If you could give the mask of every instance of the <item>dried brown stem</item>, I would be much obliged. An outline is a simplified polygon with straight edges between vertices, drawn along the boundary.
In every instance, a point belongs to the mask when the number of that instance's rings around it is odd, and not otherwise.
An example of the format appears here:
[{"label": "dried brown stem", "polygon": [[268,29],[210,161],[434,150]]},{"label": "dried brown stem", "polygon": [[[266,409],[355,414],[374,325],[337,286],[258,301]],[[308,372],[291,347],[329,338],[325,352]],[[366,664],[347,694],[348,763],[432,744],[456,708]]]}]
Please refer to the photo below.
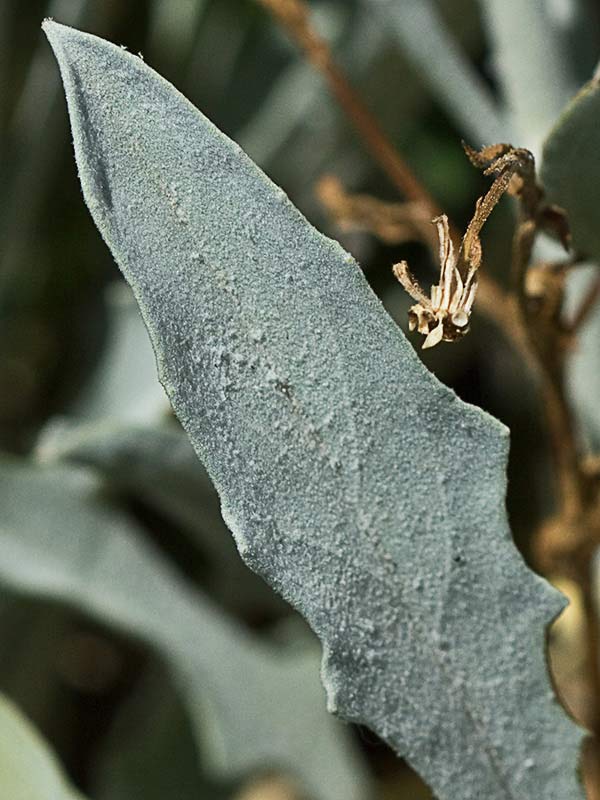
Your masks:
[{"label": "dried brown stem", "polygon": [[568,347],[560,319],[563,294],[564,274],[558,274],[550,268],[541,266],[536,273],[544,289],[541,308],[536,311],[532,309],[528,281],[533,246],[539,229],[538,215],[528,209],[523,212],[515,232],[513,243],[512,280],[513,290],[517,299],[522,324],[527,336],[530,350],[534,355],[556,472],[560,515],[572,519],[582,514],[584,507],[584,478],[581,471],[580,458],[573,418],[565,393],[564,366],[565,357]]},{"label": "dried brown stem", "polygon": [[583,778],[587,800],[600,800],[600,748],[596,737],[588,737],[584,743],[582,758],[582,764]]},{"label": "dried brown stem", "polygon": [[557,478],[559,505],[563,517],[567,520],[580,519],[585,507],[584,483],[579,469],[580,456],[576,442],[574,426],[571,411],[565,395],[562,369],[554,374],[547,372],[541,386],[541,391]]},{"label": "dried brown stem", "polygon": [[[479,235],[485,223],[498,202],[507,189],[512,177],[512,173],[507,171],[498,176],[484,196],[478,200],[475,214],[470,222],[465,235],[462,248],[466,255],[467,260],[470,260],[470,252],[474,247],[480,250],[479,241]],[[479,260],[482,258],[479,252]]]},{"label": "dried brown stem", "polygon": [[[565,360],[570,348],[574,330],[588,312],[595,299],[593,290],[584,303],[572,328],[566,329],[561,318],[566,274],[572,263],[530,265],[536,234],[550,223],[556,230],[556,212],[547,215],[541,191],[536,194],[525,185],[521,189],[521,213],[513,241],[512,283],[514,293],[518,299],[518,310],[528,339],[529,349],[534,356],[556,475],[558,513],[539,530],[536,543],[538,562],[548,572],[562,573],[577,581],[582,593],[586,636],[585,640],[587,681],[590,690],[586,722],[594,736],[587,742],[583,761],[588,798],[600,798],[600,773],[597,762],[600,756],[600,622],[595,594],[593,557],[600,541],[600,494],[596,475],[588,473],[579,449],[573,415],[565,392]],[[560,221],[558,228],[559,236],[562,225]]]},{"label": "dried brown stem", "polygon": [[595,579],[592,563],[589,563],[582,590],[584,605],[587,686],[589,691],[588,695],[591,701],[586,708],[586,724],[592,735],[585,740],[582,756],[582,766],[585,789],[588,800],[600,800],[600,704],[597,700],[600,696],[600,662],[598,657],[600,645],[600,621],[595,596],[593,583]]},{"label": "dried brown stem", "polygon": [[[514,178],[519,178],[520,182],[514,192],[524,192],[526,181],[521,178],[521,173],[528,173],[530,154],[526,151],[517,150],[508,145],[495,145],[478,152],[463,142],[463,147],[467,155],[476,166],[487,165],[483,174],[496,176],[491,186],[483,197],[478,199],[475,212],[468,226],[460,247],[460,254],[458,268],[465,277],[471,269],[479,269],[482,262],[482,249],[479,235],[485,223],[502,196],[509,190]],[[488,161],[489,151],[496,152],[500,149],[502,154]]]},{"label": "dried brown stem", "polygon": [[570,518],[581,513],[583,501],[582,497],[579,464],[579,457],[572,417],[564,392],[563,357],[558,351],[556,314],[533,314],[530,305],[530,296],[527,290],[527,273],[530,265],[533,246],[538,230],[536,219],[526,215],[517,226],[513,241],[512,282],[514,292],[517,298],[522,323],[527,335],[531,351],[535,354],[536,370],[540,382],[540,386],[557,477],[559,504],[562,513]]}]

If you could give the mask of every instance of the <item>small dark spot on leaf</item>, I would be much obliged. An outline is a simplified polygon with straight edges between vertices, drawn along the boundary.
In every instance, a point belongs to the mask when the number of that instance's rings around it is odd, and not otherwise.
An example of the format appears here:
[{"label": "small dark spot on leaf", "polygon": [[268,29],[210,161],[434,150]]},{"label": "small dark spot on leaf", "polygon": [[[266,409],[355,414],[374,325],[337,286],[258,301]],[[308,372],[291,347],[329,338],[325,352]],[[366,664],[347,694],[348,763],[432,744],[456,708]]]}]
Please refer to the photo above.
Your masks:
[{"label": "small dark spot on leaf", "polygon": [[289,400],[293,399],[292,398],[292,393],[290,384],[285,380],[277,380],[275,384],[275,388]]}]

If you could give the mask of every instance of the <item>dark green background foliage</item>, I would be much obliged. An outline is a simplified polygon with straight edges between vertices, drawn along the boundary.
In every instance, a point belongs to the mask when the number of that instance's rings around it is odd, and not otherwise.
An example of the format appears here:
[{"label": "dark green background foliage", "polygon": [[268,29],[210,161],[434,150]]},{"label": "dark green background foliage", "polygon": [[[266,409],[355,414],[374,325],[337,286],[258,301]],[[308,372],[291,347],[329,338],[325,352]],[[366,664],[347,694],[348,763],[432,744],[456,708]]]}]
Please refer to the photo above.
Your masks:
[{"label": "dark green background foliage", "polygon": [[[414,242],[387,248],[365,234],[339,232],[315,200],[314,184],[326,171],[339,176],[350,189],[396,200],[393,188],[374,165],[318,77],[253,0],[127,0],[30,2],[0,1],[0,448],[0,490],[16,504],[15,469],[23,469],[22,485],[31,487],[31,514],[57,535],[77,523],[91,535],[102,513],[136,542],[135,558],[118,560],[148,579],[135,598],[152,617],[153,583],[190,604],[209,627],[230,633],[229,658],[242,664],[264,661],[265,694],[281,670],[277,648],[283,648],[285,662],[301,676],[303,663],[319,664],[309,632],[288,607],[242,565],[221,519],[215,494],[170,413],[154,377],[152,355],[128,293],[81,200],[58,71],[38,23],[47,15],[138,51],[255,160],[319,229],[338,239],[360,261],[373,288],[403,328],[409,301],[392,276],[390,265],[404,257],[427,286],[437,275],[425,246]],[[234,729],[236,712],[269,728],[268,703],[261,721],[258,684],[261,668],[240,670],[238,694],[230,697],[232,719],[224,724],[211,705],[225,702],[209,678],[190,683],[177,642],[186,640],[187,615],[173,613],[171,638],[140,617],[131,617],[81,587],[38,593],[32,577],[25,600],[10,581],[10,559],[0,571],[0,689],[19,705],[50,740],[77,787],[97,798],[232,798],[261,771],[277,770],[279,763],[246,764],[224,757],[223,730]],[[421,74],[354,0],[314,1],[315,21],[388,134],[448,214],[464,227],[485,183],[461,153],[460,131],[432,96]],[[527,534],[548,509],[549,469],[534,392],[521,365],[495,326],[476,315],[472,334],[451,349],[443,346],[425,354],[426,365],[463,398],[489,411],[511,427],[508,506],[515,537],[527,555]],[[357,796],[429,797],[427,789],[369,732],[336,726],[328,731],[343,778],[323,775],[323,796],[332,795],[328,785],[354,785]],[[467,0],[439,3],[442,17],[493,95],[498,91],[478,4]],[[589,78],[600,46],[600,12],[591,0],[576,17],[568,37],[579,84]],[[511,213],[509,204],[501,204],[485,231],[486,268],[505,283]],[[70,473],[42,489],[15,458],[39,462],[68,461]],[[15,555],[42,571],[53,568],[51,536],[45,552],[24,549]],[[202,665],[210,664],[213,645],[208,635]],[[63,580],[82,571],[65,562]],[[307,738],[323,722],[307,722]],[[203,592],[202,600],[193,601],[193,587]]]}]

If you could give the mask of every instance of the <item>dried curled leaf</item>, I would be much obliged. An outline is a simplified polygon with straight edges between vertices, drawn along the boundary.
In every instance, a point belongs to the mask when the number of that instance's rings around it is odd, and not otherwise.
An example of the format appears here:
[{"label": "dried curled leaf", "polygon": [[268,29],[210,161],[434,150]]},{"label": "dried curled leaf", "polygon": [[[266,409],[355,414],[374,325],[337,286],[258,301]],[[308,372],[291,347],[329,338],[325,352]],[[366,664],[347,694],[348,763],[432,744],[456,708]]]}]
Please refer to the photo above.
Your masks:
[{"label": "dried curled leaf", "polygon": [[463,402],[428,373],[374,296],[356,264],[338,245],[318,234],[246,156],[170,86],[136,58],[95,37],[46,22],[65,85],[84,196],[96,222],[138,298],[155,347],[160,376],[175,409],[220,492],[224,516],[247,563],[301,610],[323,642],[323,678],[331,711],[369,725],[421,773],[441,800],[532,800],[576,800],[582,794],[574,771],[581,734],[553,700],[544,657],[545,627],[562,606],[558,594],[527,568],[511,540],[504,505],[507,433],[498,422]]}]

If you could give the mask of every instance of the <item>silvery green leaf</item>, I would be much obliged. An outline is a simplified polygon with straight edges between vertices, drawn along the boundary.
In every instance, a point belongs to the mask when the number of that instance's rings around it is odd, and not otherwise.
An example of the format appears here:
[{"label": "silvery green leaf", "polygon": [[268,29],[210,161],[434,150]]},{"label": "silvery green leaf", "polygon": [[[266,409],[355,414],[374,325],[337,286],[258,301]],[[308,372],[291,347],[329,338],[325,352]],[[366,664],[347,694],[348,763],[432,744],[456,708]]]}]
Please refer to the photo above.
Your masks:
[{"label": "silvery green leaf", "polygon": [[401,49],[417,68],[438,102],[458,127],[478,145],[488,144],[508,139],[508,122],[502,109],[474,67],[446,29],[432,0],[362,0],[366,7],[376,16],[384,30],[396,39]]},{"label": "silvery green leaf", "polygon": [[7,590],[59,600],[152,646],[168,665],[190,716],[199,750],[217,775],[233,777],[276,766],[297,776],[311,796],[324,800],[358,800],[366,795],[367,782],[357,755],[341,725],[328,716],[323,706],[323,691],[318,680],[318,656],[314,648],[278,648],[264,643],[220,612],[209,600],[189,586],[147,542],[129,517],[112,507],[101,494],[102,484],[89,472],[64,465],[35,468],[25,461],[0,462],[0,584]]},{"label": "silvery green leaf", "polygon": [[583,797],[575,772],[581,734],[553,698],[544,656],[545,627],[563,605],[559,595],[527,568],[511,540],[504,506],[507,429],[478,409],[465,404],[427,372],[368,286],[356,263],[335,243],[319,234],[245,155],[165,81],[136,58],[95,37],[47,21],[45,29],[59,61],[66,92],[83,192],[96,223],[138,298],[157,356],[159,373],[174,408],[220,493],[223,513],[245,560],[303,613],[324,644],[322,675],[331,711],[369,725],[412,763],[442,800],[475,798],[568,800]]},{"label": "silvery green leaf", "polygon": [[564,28],[559,25],[546,0],[479,0],[490,35],[495,71],[499,81],[515,145],[529,148],[537,157],[545,137],[574,90],[571,64],[568,58],[568,47],[564,37]]},{"label": "silvery green leaf", "polygon": [[83,800],[82,796],[69,783],[60,764],[36,729],[7,697],[0,695],[0,796],[9,800]]}]

